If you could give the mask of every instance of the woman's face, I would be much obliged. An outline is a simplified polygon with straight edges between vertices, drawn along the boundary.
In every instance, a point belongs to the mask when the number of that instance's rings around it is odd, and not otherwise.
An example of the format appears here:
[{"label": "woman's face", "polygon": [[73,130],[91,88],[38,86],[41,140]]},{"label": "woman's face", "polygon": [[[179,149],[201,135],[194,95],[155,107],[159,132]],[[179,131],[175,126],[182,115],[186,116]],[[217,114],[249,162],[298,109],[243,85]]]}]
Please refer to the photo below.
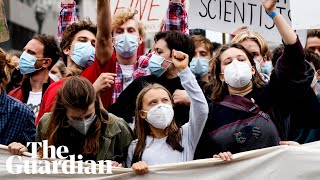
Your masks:
[{"label": "woman's face", "polygon": [[151,89],[146,93],[142,99],[142,107],[141,111],[140,116],[142,119],[146,119],[147,113],[143,111],[148,111],[153,107],[161,103],[164,104],[172,105],[171,99],[170,98],[168,94],[165,90],[161,89]]},{"label": "woman's face", "polygon": [[76,120],[83,121],[95,115],[95,103],[91,103],[93,104],[89,105],[88,109],[85,111],[81,109],[76,109],[68,108],[66,114],[69,120]]},{"label": "woman's face", "polygon": [[260,69],[263,65],[264,67],[264,59],[261,53],[261,50],[257,42],[256,42],[252,40],[248,39],[244,41],[240,43],[240,44],[254,56],[253,59],[260,63]]},{"label": "woman's face", "polygon": [[226,50],[220,55],[221,66],[220,64],[221,72],[220,77],[221,81],[224,81],[224,77],[223,74],[225,69],[233,60],[237,60],[241,62],[245,62],[246,63],[251,67],[253,75],[255,73],[255,69],[252,66],[249,59],[245,53],[245,52],[240,49],[236,48],[230,48]]},{"label": "woman's face", "polygon": [[168,61],[165,61],[160,65],[164,68],[169,68],[170,64],[170,62],[172,62],[171,58],[170,54],[171,56],[171,50],[169,49],[166,41],[162,39],[158,40],[155,44],[154,48],[155,52],[155,54],[161,56],[167,60]]}]

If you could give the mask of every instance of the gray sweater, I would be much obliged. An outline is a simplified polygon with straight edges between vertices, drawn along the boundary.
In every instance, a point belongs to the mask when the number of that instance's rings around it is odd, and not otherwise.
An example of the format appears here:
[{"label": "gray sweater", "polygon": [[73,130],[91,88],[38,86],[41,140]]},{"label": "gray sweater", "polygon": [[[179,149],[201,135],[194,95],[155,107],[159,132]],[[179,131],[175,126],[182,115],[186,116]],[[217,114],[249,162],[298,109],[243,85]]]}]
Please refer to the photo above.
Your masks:
[{"label": "gray sweater", "polygon": [[[186,91],[190,98],[191,104],[190,102],[189,122],[183,125],[180,130],[182,134],[181,145],[185,149],[181,152],[172,149],[166,142],[167,136],[160,139],[158,139],[147,137],[146,142],[146,146],[141,158],[141,160],[146,162],[149,165],[163,164],[172,163],[176,163],[188,161],[193,160],[195,149],[201,135],[208,116],[208,105],[204,95],[195,77],[189,68],[184,69],[186,70],[181,71],[178,75],[180,77],[181,83],[183,87]],[[138,140],[134,140],[130,145],[128,150],[127,165],[130,167],[136,145]]]}]

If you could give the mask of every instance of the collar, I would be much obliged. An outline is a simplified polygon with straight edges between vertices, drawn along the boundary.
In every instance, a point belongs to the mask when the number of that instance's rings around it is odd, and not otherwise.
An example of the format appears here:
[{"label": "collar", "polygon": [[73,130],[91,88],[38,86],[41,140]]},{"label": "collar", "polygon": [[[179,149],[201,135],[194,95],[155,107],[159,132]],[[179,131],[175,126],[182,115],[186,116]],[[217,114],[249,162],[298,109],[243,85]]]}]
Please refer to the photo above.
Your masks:
[{"label": "collar", "polygon": [[106,123],[103,123],[103,126],[106,126],[101,129],[105,131],[103,131],[101,132],[103,137],[108,138],[114,137],[115,136],[121,132],[121,130],[117,122],[119,118],[116,116],[107,112],[108,111],[102,110],[101,109],[102,116]]}]

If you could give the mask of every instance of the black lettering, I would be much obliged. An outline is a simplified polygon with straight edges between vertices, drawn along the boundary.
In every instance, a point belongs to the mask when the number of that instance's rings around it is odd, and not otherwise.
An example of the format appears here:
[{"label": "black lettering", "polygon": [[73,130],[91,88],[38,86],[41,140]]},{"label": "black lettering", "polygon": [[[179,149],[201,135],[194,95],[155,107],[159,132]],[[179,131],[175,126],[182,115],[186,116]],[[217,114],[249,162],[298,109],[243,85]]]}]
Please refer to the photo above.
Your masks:
[{"label": "black lettering", "polygon": [[244,22],[244,13],[245,15],[244,3],[242,3],[242,15],[239,8],[237,4],[236,3],[235,1],[234,3],[234,7],[235,5],[234,12],[234,22],[236,22],[236,10],[237,10],[239,14],[242,21],[243,24]]},{"label": "black lettering", "polygon": [[201,17],[206,17],[208,13],[208,10],[206,6],[203,2],[203,0],[201,0],[202,5],[203,5],[206,10],[206,12],[204,16],[200,11],[199,14]]},{"label": "black lettering", "polygon": [[291,18],[291,10],[289,10],[288,13],[289,20],[292,21]]},{"label": "black lettering", "polygon": [[251,8],[250,9],[251,13],[250,11],[250,25],[252,25],[253,17],[253,6],[258,6],[255,4],[248,3],[248,6],[249,4]]},{"label": "black lettering", "polygon": [[260,19],[259,24],[261,28],[262,25],[262,16],[263,10],[263,6],[261,4],[260,9]]},{"label": "black lettering", "polygon": [[282,14],[282,10],[283,10],[287,9],[283,7],[277,7],[278,10],[279,8],[279,13]]},{"label": "black lettering", "polygon": [[[208,5],[208,12],[209,16],[211,19],[215,19],[216,17],[216,16],[215,14],[213,18],[211,15],[210,10],[211,1],[213,0],[209,0]],[[215,0],[215,1],[216,1],[217,0]]]},{"label": "black lettering", "polygon": [[231,1],[227,0],[225,2],[225,6],[224,17],[224,21],[228,22],[232,22],[231,21],[226,19],[227,14],[231,14],[231,12],[228,12],[227,9],[227,3],[231,3]]},{"label": "black lettering", "polygon": [[222,12],[221,8],[222,10],[222,4],[221,0],[220,0],[219,5],[220,10],[219,14],[219,18],[221,21]]}]

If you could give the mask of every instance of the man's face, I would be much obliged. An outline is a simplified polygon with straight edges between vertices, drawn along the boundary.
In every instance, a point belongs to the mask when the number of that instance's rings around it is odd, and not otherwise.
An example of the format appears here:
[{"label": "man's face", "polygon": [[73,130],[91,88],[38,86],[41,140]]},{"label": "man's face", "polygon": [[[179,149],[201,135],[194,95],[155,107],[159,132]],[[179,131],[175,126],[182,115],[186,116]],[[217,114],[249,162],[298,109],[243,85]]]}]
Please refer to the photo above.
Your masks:
[{"label": "man's face", "polygon": [[74,45],[78,42],[86,43],[87,42],[91,42],[92,46],[95,47],[96,40],[96,36],[91,32],[87,30],[81,30],[76,34],[70,46],[70,47],[67,48],[63,50],[64,54],[66,54],[68,57],[67,67],[71,67],[81,69],[74,61],[72,61],[70,57],[74,50]]},{"label": "man's face", "polygon": [[139,33],[138,23],[135,20],[131,19],[129,20],[117,28],[114,29],[113,34],[113,45],[115,45],[115,39],[116,37],[125,33],[133,35],[139,37],[139,42],[137,43],[141,44],[143,39]]},{"label": "man's face", "polygon": [[313,51],[319,55],[320,55],[320,38],[316,37],[309,37],[308,39],[307,37],[306,46],[305,48],[307,48],[305,49],[309,48],[313,50]]},{"label": "man's face", "polygon": [[[43,44],[39,41],[35,39],[31,39],[26,45],[23,50],[29,54],[37,58],[43,58],[44,46],[44,44]],[[37,60],[34,66],[35,66],[36,70],[37,69],[41,68],[43,64],[43,60]]]}]

